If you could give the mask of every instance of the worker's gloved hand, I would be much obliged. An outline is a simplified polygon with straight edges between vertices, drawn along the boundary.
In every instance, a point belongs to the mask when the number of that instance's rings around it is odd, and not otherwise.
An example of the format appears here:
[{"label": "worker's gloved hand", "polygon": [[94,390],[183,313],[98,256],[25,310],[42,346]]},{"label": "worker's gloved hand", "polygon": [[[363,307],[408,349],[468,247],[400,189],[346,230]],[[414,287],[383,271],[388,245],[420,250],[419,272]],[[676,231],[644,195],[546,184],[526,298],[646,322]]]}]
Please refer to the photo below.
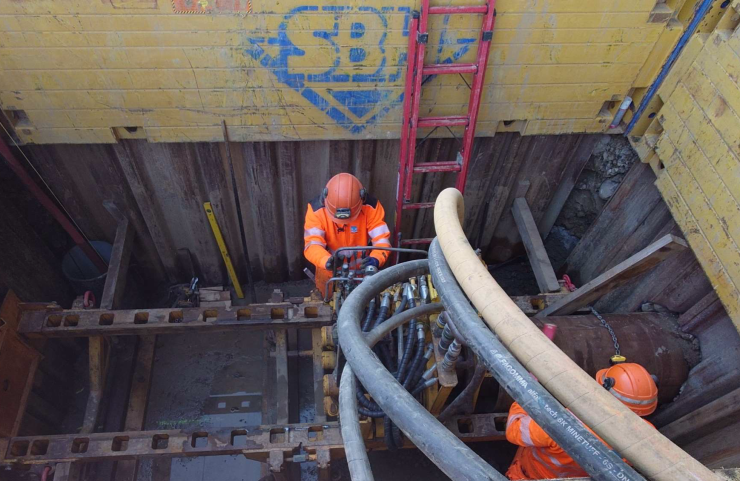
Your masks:
[{"label": "worker's gloved hand", "polygon": [[379,268],[379,262],[377,258],[372,257],[368,257],[364,259],[363,258],[361,265],[363,269],[369,266],[374,266],[375,268]]},{"label": "worker's gloved hand", "polygon": [[327,261],[325,265],[325,269],[328,270],[333,270],[334,263],[335,261],[335,257],[332,255]]}]

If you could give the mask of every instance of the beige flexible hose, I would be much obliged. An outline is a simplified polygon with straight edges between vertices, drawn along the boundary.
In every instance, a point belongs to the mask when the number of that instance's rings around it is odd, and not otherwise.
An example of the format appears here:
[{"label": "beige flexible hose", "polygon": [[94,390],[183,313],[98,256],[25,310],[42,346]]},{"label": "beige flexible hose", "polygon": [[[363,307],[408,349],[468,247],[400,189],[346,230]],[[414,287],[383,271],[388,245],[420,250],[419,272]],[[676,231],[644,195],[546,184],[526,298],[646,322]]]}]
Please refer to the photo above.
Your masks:
[{"label": "beige flexible hose", "polygon": [[658,480],[719,480],[714,473],[690,456],[635,414],[609,393],[569,358],[542,333],[503,291],[474,253],[461,227],[464,211],[463,197],[457,189],[447,188],[437,197],[434,210],[435,229],[444,255],[462,289],[482,315],[486,323],[499,337],[517,359],[567,408],[648,478]]}]

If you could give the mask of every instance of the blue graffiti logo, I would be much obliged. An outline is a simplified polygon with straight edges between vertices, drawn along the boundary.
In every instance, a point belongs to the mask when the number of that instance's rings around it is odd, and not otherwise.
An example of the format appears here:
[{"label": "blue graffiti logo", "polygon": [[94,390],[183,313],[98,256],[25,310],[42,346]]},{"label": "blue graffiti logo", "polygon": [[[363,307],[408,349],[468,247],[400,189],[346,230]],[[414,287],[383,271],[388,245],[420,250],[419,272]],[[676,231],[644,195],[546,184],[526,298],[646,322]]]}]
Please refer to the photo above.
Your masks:
[{"label": "blue graffiti logo", "polygon": [[[396,61],[389,60],[385,44],[388,28],[388,14],[395,12],[403,14],[402,36],[408,39],[410,14],[409,7],[383,7],[379,9],[369,6],[302,6],[292,9],[283,19],[274,37],[249,37],[246,53],[274,74],[279,83],[295,91],[339,125],[354,134],[360,133],[368,126],[376,123],[403,100],[403,93],[388,86],[403,78],[408,55],[404,52],[399,54]],[[333,25],[327,29],[317,29],[310,31],[329,54],[331,66],[322,72],[314,71],[308,72],[291,64],[307,53],[293,42],[306,45],[296,39],[306,33],[305,28],[319,12],[333,14]],[[445,16],[434,63],[450,63],[462,57],[475,42],[475,38],[463,38],[449,39],[446,33],[449,16]],[[445,47],[453,46],[453,51],[445,58],[441,58]],[[337,88],[320,88],[317,84],[336,84]],[[367,70],[365,60],[372,58],[374,66]],[[357,88],[358,83],[368,87]],[[374,27],[372,35],[368,26]]]}]

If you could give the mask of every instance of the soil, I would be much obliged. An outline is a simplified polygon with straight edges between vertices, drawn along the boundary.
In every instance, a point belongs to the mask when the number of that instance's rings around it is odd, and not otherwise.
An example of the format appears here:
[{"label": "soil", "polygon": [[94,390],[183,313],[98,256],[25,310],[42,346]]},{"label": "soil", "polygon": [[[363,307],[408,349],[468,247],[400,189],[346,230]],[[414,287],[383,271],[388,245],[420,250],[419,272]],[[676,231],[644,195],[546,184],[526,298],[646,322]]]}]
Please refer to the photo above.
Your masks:
[{"label": "soil", "polygon": [[601,211],[608,200],[614,193],[629,169],[637,161],[638,157],[626,138],[619,136],[612,136],[604,135],[593,151],[592,155],[580,176],[560,215],[556,221],[556,225],[561,226],[578,238],[582,237]]}]

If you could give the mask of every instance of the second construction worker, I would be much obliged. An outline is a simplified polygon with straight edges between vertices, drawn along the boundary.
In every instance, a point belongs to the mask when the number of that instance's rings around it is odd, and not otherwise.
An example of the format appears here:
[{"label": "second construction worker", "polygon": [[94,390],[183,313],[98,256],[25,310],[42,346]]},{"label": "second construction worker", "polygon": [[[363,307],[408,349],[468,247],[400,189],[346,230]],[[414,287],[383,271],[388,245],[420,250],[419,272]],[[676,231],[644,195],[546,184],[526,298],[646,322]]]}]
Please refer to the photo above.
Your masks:
[{"label": "second construction worker", "polygon": [[[506,430],[506,438],[512,443],[520,446],[506,475],[510,480],[535,480],[559,478],[588,477],[587,473],[562,449],[554,441],[526,412],[516,401],[510,408]],[[595,377],[599,383],[639,416],[647,416],[655,411],[657,404],[658,389],[654,379],[643,366],[633,363],[621,363],[598,372]]]},{"label": "second construction worker", "polygon": [[[385,212],[379,201],[367,192],[357,178],[347,173],[340,173],[330,179],[320,195],[308,204],[304,226],[304,255],[316,268],[316,287],[325,295],[326,282],[330,279],[334,263],[343,261],[335,259],[335,252],[342,247],[368,246],[391,247],[390,238],[390,231],[384,220]],[[372,265],[378,268],[382,267],[388,258],[388,251],[373,250],[363,261],[362,267]]]}]

